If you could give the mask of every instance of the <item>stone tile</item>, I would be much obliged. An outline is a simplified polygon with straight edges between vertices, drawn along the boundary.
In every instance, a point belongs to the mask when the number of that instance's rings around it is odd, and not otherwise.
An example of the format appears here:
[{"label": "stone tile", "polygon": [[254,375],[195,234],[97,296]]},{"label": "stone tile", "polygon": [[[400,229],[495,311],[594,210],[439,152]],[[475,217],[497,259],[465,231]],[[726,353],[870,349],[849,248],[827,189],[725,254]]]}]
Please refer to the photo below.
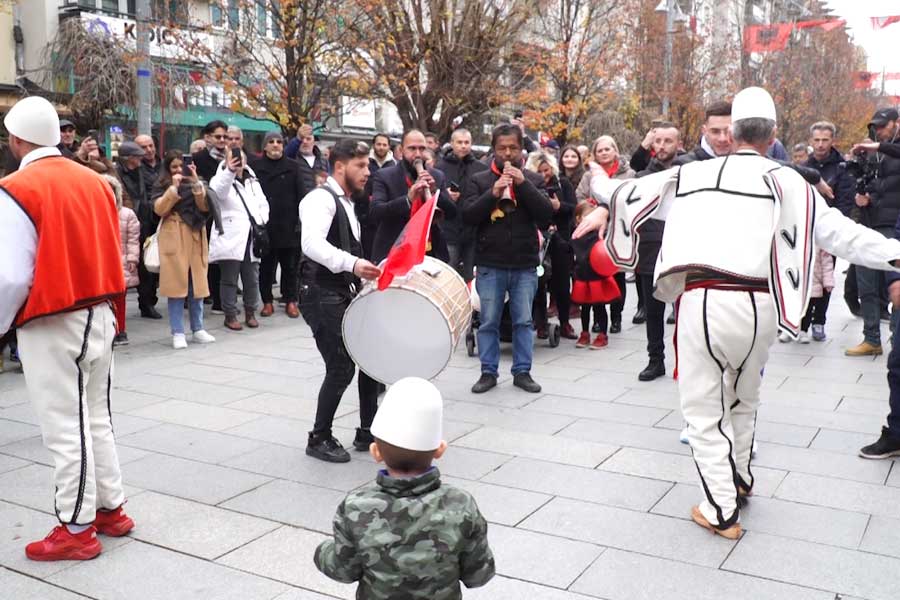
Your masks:
[{"label": "stone tile", "polygon": [[519,488],[556,496],[566,497],[641,511],[647,511],[666,494],[671,487],[670,483],[597,470],[551,463],[524,458],[516,458],[486,476],[483,481],[513,488]]},{"label": "stone tile", "polygon": [[676,454],[689,455],[691,450],[686,444],[682,444],[679,440],[678,434],[666,429],[583,419],[579,420],[559,432],[557,436],[574,438],[587,441],[591,441],[626,447],[641,448]]},{"label": "stone tile", "polygon": [[468,480],[476,480],[495,470],[513,458],[508,455],[468,448],[459,445],[459,439],[450,446],[445,454],[435,463],[440,469],[442,474]]},{"label": "stone tile", "polygon": [[[317,404],[314,396],[303,398],[267,392],[264,392],[226,404],[228,408],[249,412],[261,413],[276,416],[307,420],[314,420]],[[336,412],[336,418],[353,412],[357,409],[352,404],[342,401]]]},{"label": "stone tile", "polygon": [[140,542],[133,542],[113,552],[105,553],[95,560],[83,562],[50,577],[49,581],[100,600],[155,600],[162,598],[169,600],[194,600],[202,598],[221,600],[272,599],[288,590],[287,586],[264,578],[230,569],[210,562]]},{"label": "stone tile", "polygon": [[559,363],[556,362],[547,364],[535,364],[532,369],[532,374],[536,379],[541,380],[547,378],[560,379],[566,381],[574,381],[593,373],[593,369],[583,368],[577,368],[570,366],[572,362],[564,363]]},{"label": "stone tile", "polygon": [[333,596],[327,596],[306,590],[296,588],[292,588],[283,594],[276,597],[275,600],[333,600]]},{"label": "stone tile", "polygon": [[[8,471],[12,471],[28,465],[28,462],[5,454],[0,454],[0,473],[4,473]],[[0,448],[1,452],[4,448]]]},{"label": "stone tile", "polygon": [[480,511],[488,522],[504,525],[514,526],[545,504],[552,498],[548,495],[524,490],[455,478],[441,475],[443,483],[455,486],[469,492],[475,499]]},{"label": "stone tile", "polygon": [[532,600],[590,600],[590,597],[532,583],[495,575],[484,587],[464,590],[464,599],[469,600],[525,599]]},{"label": "stone tile", "polygon": [[900,596],[900,581],[895,574],[900,567],[900,559],[886,557],[850,550],[752,532],[745,535],[722,567],[728,570],[785,582],[828,590],[838,593],[860,596],[873,600],[892,600]]},{"label": "stone tile", "polygon": [[605,549],[595,545],[503,526],[490,526],[488,532],[488,539],[495,557],[498,573],[511,577],[559,588],[567,588]]},{"label": "stone tile", "polygon": [[826,429],[864,433],[879,432],[885,418],[871,415],[864,415],[849,413],[841,413],[834,411],[827,411],[770,405],[763,403],[759,411],[758,420],[794,425],[799,424]]},{"label": "stone tile", "polygon": [[164,455],[155,454],[123,466],[123,479],[127,483],[138,487],[208,504],[217,504],[268,482],[271,478],[261,475]]},{"label": "stone tile", "polygon": [[478,378],[476,373],[470,382],[441,382],[438,386],[445,402],[452,400],[482,404],[494,407],[513,408],[520,408],[532,402],[536,399],[534,394],[530,394],[512,386],[510,375],[501,373],[497,387],[484,394],[472,394],[471,388]]},{"label": "stone tile", "polygon": [[220,368],[226,371],[239,372],[243,376],[244,372],[262,373],[276,375],[288,375],[299,378],[306,378],[324,374],[324,369],[306,362],[295,361],[290,354],[280,357],[273,357],[249,356],[231,353],[205,357],[195,361],[197,364]]},{"label": "stone tile", "polygon": [[0,419],[0,447],[24,439],[42,435],[39,427],[21,422],[4,419]]},{"label": "stone tile", "polygon": [[114,388],[111,394],[111,409],[114,415],[120,413],[125,413],[167,400],[164,397],[152,394],[141,393],[136,391]]},{"label": "stone tile", "polygon": [[203,462],[217,463],[229,458],[260,448],[263,443],[244,439],[240,437],[167,423],[131,435],[117,438],[120,450],[130,447],[138,448]]},{"label": "stone tile", "polygon": [[[852,369],[861,373],[876,373],[884,376],[886,372],[885,362],[883,358],[873,357],[855,357],[849,360],[843,356],[839,357],[827,356],[815,356],[810,359],[807,366],[814,369],[841,371],[847,370],[849,365],[852,365]],[[861,320],[856,322],[861,329]]]},{"label": "stone tile", "polygon": [[84,597],[60,588],[0,567],[0,588],[6,598],[18,600],[78,600]]},{"label": "stone tile", "polygon": [[135,416],[153,419],[170,423],[214,431],[222,431],[248,422],[258,418],[258,414],[239,411],[222,407],[177,400],[170,400],[136,410],[131,414]]},{"label": "stone tile", "polygon": [[878,436],[877,432],[865,433],[858,433],[833,430],[821,429],[809,446],[812,449],[849,455],[857,455],[859,449],[866,445],[870,444],[877,440]]},{"label": "stone tile", "polygon": [[33,408],[32,404],[28,401],[0,410],[0,419],[20,423],[36,426],[39,426],[39,422]]},{"label": "stone tile", "polygon": [[293,377],[285,375],[276,375],[261,373],[248,373],[232,384],[248,391],[244,397],[261,392],[268,392],[290,396],[308,398],[315,398],[321,382],[320,378],[313,377],[308,379]]},{"label": "stone tile", "polygon": [[891,462],[866,460],[859,457],[802,448],[796,448],[774,444],[765,444],[760,447],[753,461],[757,465],[789,471],[806,473],[871,483],[883,483],[887,478]]},{"label": "stone tile", "polygon": [[900,519],[877,516],[871,516],[867,529],[858,550],[900,558]]},{"label": "stone tile", "polygon": [[160,397],[209,404],[222,405],[255,395],[254,390],[243,387],[214,384],[188,379],[177,379],[156,375],[143,375],[130,379],[117,382],[117,388],[155,395]]},{"label": "stone tile", "polygon": [[561,498],[556,498],[520,524],[520,529],[549,533],[604,546],[687,562],[701,566],[718,567],[731,551],[734,543],[719,536],[713,536],[692,522],[651,514]]},{"label": "stone tile", "polygon": [[[542,386],[543,393],[547,394],[591,400],[611,401],[617,398],[627,391],[627,386],[631,383],[625,383],[626,377],[621,377],[619,381],[608,380],[601,382],[596,380],[588,381],[586,377],[576,382],[553,379],[549,379],[539,382]],[[614,375],[612,372],[604,375]]]},{"label": "stone tile", "polygon": [[883,380],[876,385],[866,385],[855,383],[839,383],[804,377],[791,376],[778,388],[783,391],[798,392],[810,392],[839,393],[843,396],[854,396],[867,398],[882,399],[886,397],[886,387]]},{"label": "stone tile", "polygon": [[[246,375],[247,371],[241,370],[237,368],[225,368],[205,365],[197,362],[193,362],[177,366],[148,371],[152,375],[156,375],[173,379],[184,379],[212,384],[226,384],[240,379]],[[176,380],[172,385],[178,385]]]},{"label": "stone tile", "polygon": [[858,383],[863,371],[857,369],[855,363],[849,361],[840,369],[830,369],[826,367],[818,367],[811,365],[806,365],[801,369],[791,365],[785,365],[781,363],[767,364],[765,368],[765,376],[791,377],[799,374],[805,378],[814,379],[821,382],[829,382],[845,384],[851,384]]},{"label": "stone tile", "polygon": [[[741,511],[741,522],[744,529],[753,532],[774,534],[797,539],[854,549],[858,547],[869,521],[869,516],[858,512],[852,512],[764,497],[753,496]],[[678,484],[652,509],[654,513],[690,520],[690,508],[703,498],[703,493],[698,487]]]},{"label": "stone tile", "polygon": [[834,594],[746,576],[713,568],[708,568],[609,548],[575,583],[570,589],[610,600],[718,600],[725,598],[740,598],[750,600],[834,600]]},{"label": "stone tile", "polygon": [[886,480],[886,485],[894,487],[900,487],[900,467],[897,466],[897,462],[896,457],[893,461],[893,467],[887,481]]},{"label": "stone tile", "polygon": [[672,431],[680,431],[685,425],[680,409],[675,411],[672,411],[665,417],[657,422],[654,426],[661,429],[666,429]]},{"label": "stone tile", "polygon": [[54,488],[53,469],[43,465],[33,464],[16,470],[0,474],[0,500],[16,503],[49,514],[54,514]]},{"label": "stone tile", "polygon": [[149,419],[125,414],[113,414],[112,419],[114,433],[116,437],[125,436],[160,425],[159,421]]},{"label": "stone tile", "polygon": [[756,426],[755,439],[761,442],[769,442],[791,446],[807,448],[819,430],[814,427],[807,427],[800,425],[793,425],[763,421],[759,421]]},{"label": "stone tile", "polygon": [[132,498],[128,504],[128,512],[137,525],[131,534],[135,539],[209,560],[213,560],[277,528],[278,523],[240,514],[230,511],[147,491]]},{"label": "stone tile", "polygon": [[304,450],[274,445],[268,445],[237,458],[227,460],[223,464],[234,468],[279,478],[347,492],[375,479],[378,469],[370,462],[355,460],[345,464],[328,463],[306,456]]},{"label": "stone tile", "polygon": [[219,559],[218,563],[235,568],[332,596],[349,600],[355,597],[356,584],[343,584],[330,579],[318,571],[314,565],[313,558],[316,547],[328,537],[317,533],[285,526]]},{"label": "stone tile", "polygon": [[531,411],[591,419],[596,420],[637,425],[651,426],[669,414],[669,410],[599,401],[549,395],[545,395],[524,408],[522,412],[527,412]]},{"label": "stone tile", "polygon": [[779,487],[775,497],[796,502],[811,504],[887,517],[900,518],[900,489],[874,484],[868,484],[845,480],[798,473],[789,473]]},{"label": "stone tile", "polygon": [[[50,452],[45,447],[41,437],[32,437],[6,446],[0,447],[0,452],[6,453],[28,461],[52,467],[55,466]],[[127,447],[118,442],[116,448],[120,465],[142,458],[148,455],[148,451]]]},{"label": "stone tile", "polygon": [[557,414],[535,414],[528,411],[533,404],[529,405],[522,410],[487,406],[468,402],[457,401],[445,408],[445,414],[452,415],[454,420],[482,425],[488,425],[509,430],[536,433],[552,434],[562,429],[574,421],[572,417],[564,416]]},{"label": "stone tile", "polygon": [[614,403],[650,407],[673,410],[680,410],[680,400],[676,389],[673,389],[672,393],[654,393],[642,388],[636,388],[628,391],[613,400]]},{"label": "stone tile", "polygon": [[219,506],[235,511],[328,534],[332,533],[332,523],[336,509],[346,496],[344,492],[283,480],[275,480],[223,503]]},{"label": "stone tile", "polygon": [[605,460],[617,450],[616,446],[587,442],[561,437],[508,431],[491,427],[485,427],[457,440],[456,445],[513,455],[522,456],[566,464],[594,467]]},{"label": "stone tile", "polygon": [[887,398],[876,399],[866,398],[856,398],[849,396],[845,396],[836,410],[840,412],[845,412],[872,415],[886,417],[890,410],[889,404]]},{"label": "stone tile", "polygon": [[805,393],[797,391],[785,391],[777,389],[766,389],[761,391],[761,406],[765,405],[828,411],[833,411],[841,401],[842,396],[839,392],[829,393],[825,392],[813,393]]}]

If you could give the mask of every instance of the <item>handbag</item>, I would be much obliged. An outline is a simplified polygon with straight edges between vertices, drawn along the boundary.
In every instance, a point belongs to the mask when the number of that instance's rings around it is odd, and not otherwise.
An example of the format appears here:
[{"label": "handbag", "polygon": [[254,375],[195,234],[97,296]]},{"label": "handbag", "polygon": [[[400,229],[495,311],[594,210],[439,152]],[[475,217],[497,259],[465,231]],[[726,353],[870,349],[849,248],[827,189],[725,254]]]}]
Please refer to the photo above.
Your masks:
[{"label": "handbag", "polygon": [[237,185],[232,184],[239,197],[247,213],[251,225],[252,245],[253,255],[258,258],[262,258],[269,253],[270,243],[268,232],[264,225],[258,224],[253,217]]},{"label": "handbag", "polygon": [[146,238],[143,245],[143,261],[145,269],[151,273],[159,273],[161,267],[159,245],[158,240],[158,236],[164,219],[161,219],[155,232]]}]

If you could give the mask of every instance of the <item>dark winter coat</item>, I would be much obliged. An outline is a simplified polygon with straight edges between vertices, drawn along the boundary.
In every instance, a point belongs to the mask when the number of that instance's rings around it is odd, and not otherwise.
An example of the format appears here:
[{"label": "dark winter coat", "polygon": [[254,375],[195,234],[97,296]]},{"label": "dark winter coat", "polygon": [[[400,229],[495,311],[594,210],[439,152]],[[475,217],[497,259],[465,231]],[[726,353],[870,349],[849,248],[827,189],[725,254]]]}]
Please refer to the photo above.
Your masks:
[{"label": "dark winter coat", "polygon": [[560,207],[552,216],[551,223],[556,226],[558,239],[567,242],[571,241],[571,236],[574,229],[574,214],[576,205],[575,190],[568,178],[564,177],[559,177],[548,187],[558,186],[557,198],[560,202]]},{"label": "dark winter coat", "polygon": [[[313,150],[314,160],[311,167],[306,158],[297,152],[296,157],[296,161],[300,168],[301,175],[303,179],[305,189],[311,190],[316,187],[315,173],[318,171],[329,172],[328,163],[322,155],[318,147],[314,146]],[[289,154],[285,151],[285,155],[291,158]]]},{"label": "dark winter coat", "polygon": [[208,184],[218,171],[218,167],[221,161],[213,157],[207,148],[205,148],[192,155],[194,164],[196,168],[199,177]]},{"label": "dark winter coat", "polygon": [[817,160],[813,154],[806,163],[807,167],[815,169],[832,189],[836,198],[829,203],[840,210],[845,216],[849,216],[855,205],[855,194],[856,186],[854,178],[846,171],[844,157],[834,147],[822,162]]},{"label": "dark winter coat", "polygon": [[898,150],[898,143],[881,143],[878,155],[871,156],[871,160],[877,162],[877,177],[873,183],[874,189],[870,196],[875,209],[875,217],[869,225],[874,228],[894,227],[900,217],[900,158]]},{"label": "dark winter coat", "polygon": [[[653,274],[664,233],[665,221],[651,218],[642,225],[639,231],[640,239],[638,251],[638,261],[637,272],[641,274]],[[666,170],[666,166],[654,157],[650,160],[645,169],[636,174],[638,178]]]},{"label": "dark winter coat", "polygon": [[266,224],[272,248],[295,248],[299,246],[299,206],[301,199],[312,189],[306,188],[297,162],[283,156],[277,160],[273,160],[264,155],[250,160],[250,166],[256,174],[269,205],[269,220]]},{"label": "dark winter coat", "polygon": [[[473,174],[487,170],[489,166],[475,159],[470,153],[460,160],[450,149],[435,163],[435,168],[443,172],[446,178],[447,184],[455,183],[460,191],[460,201],[465,197],[467,184]],[[445,218],[441,226],[442,232],[448,244],[458,243],[474,237],[474,229],[464,225],[460,211],[454,219]]]},{"label": "dark winter coat", "polygon": [[363,250],[363,256],[367,258],[371,257],[375,234],[377,230],[377,226],[373,223],[369,217],[369,210],[373,193],[374,179],[375,174],[380,170],[395,166],[397,161],[390,157],[381,165],[370,155],[369,164],[369,178],[367,181],[364,196],[354,199],[354,211],[360,224],[361,238],[361,243]]},{"label": "dark winter coat", "polygon": [[118,175],[123,185],[124,191],[131,203],[141,225],[141,236],[142,240],[154,233],[159,222],[159,217],[154,213],[150,193],[155,182],[146,182],[143,175],[143,170],[140,166],[132,171],[126,170],[123,163],[119,162],[117,169]]}]

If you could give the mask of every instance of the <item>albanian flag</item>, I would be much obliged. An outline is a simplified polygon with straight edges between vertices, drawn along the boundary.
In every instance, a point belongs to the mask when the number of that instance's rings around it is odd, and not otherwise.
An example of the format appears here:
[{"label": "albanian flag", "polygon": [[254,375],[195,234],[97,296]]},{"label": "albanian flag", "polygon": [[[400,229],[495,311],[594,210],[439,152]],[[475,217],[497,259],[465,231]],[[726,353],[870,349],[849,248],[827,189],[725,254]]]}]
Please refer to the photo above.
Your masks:
[{"label": "albanian flag", "polygon": [[755,53],[762,53],[776,51],[783,51],[787,46],[792,31],[794,27],[792,23],[777,23],[779,24],[746,26],[745,30],[744,41],[745,48],[748,52]]},{"label": "albanian flag", "polygon": [[859,71],[854,74],[853,85],[855,89],[869,89],[874,81],[880,76],[881,73],[865,71]]},{"label": "albanian flag", "polygon": [[871,22],[874,30],[878,30],[883,29],[894,23],[900,23],[900,15],[894,15],[896,16],[875,17],[871,17]]},{"label": "albanian flag", "polygon": [[406,275],[413,266],[423,263],[439,192],[438,189],[411,217],[393,245],[382,267],[382,273],[378,280],[378,290],[381,291],[387,288],[395,277]]}]

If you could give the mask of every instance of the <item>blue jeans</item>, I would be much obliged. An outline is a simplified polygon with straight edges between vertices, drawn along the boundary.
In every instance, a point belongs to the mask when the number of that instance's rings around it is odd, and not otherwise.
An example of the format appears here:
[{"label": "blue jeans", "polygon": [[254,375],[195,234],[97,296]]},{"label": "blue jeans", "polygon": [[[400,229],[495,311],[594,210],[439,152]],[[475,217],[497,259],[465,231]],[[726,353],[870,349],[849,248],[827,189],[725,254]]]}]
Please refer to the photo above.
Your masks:
[{"label": "blue jeans", "polygon": [[518,269],[501,269],[479,266],[477,270],[476,287],[481,306],[479,327],[477,333],[477,340],[482,373],[497,377],[500,357],[500,327],[506,294],[509,293],[509,303],[512,325],[513,363],[511,371],[513,375],[530,371],[532,365],[533,347],[535,333],[532,320],[532,306],[538,283],[536,268]]},{"label": "blue jeans", "polygon": [[[881,345],[880,319],[883,306],[882,296],[885,283],[883,271],[856,266],[856,276],[860,299],[861,311],[864,323],[863,328],[864,341],[877,346]],[[874,229],[886,237],[893,237],[891,228]]]},{"label": "blue jeans", "polygon": [[[190,272],[188,278],[188,305],[192,332],[203,330],[203,299],[195,299],[193,293],[193,289]],[[171,332],[173,335],[178,334],[184,334],[183,310],[185,298],[168,298],[168,312]]]}]

